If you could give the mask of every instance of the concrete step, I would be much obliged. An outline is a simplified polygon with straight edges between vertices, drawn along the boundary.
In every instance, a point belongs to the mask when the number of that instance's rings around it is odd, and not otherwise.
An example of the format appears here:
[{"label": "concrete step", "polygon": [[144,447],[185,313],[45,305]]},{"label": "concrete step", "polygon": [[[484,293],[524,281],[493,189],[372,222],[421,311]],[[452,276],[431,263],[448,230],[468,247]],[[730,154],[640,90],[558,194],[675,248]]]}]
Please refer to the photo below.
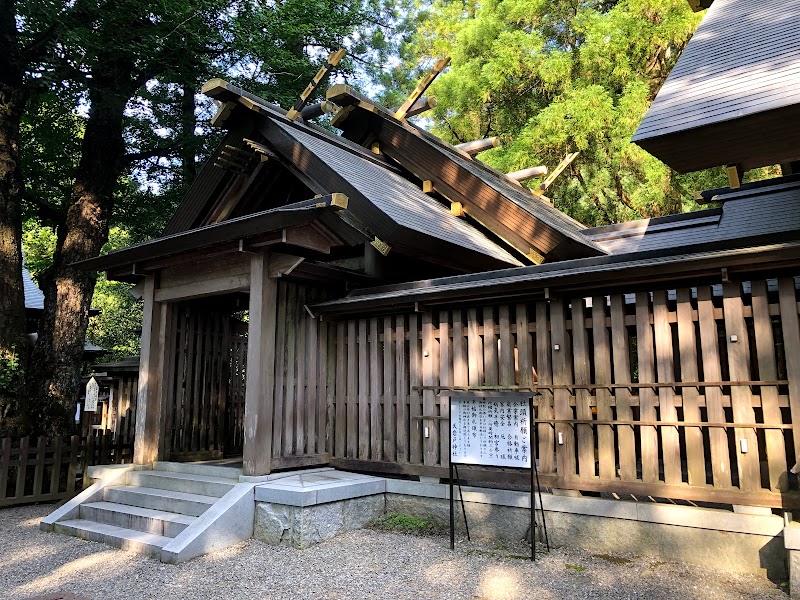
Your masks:
[{"label": "concrete step", "polygon": [[175,472],[159,471],[133,471],[128,474],[127,485],[146,487],[207,496],[222,497],[236,485],[239,480],[202,475]]},{"label": "concrete step", "polygon": [[80,518],[83,519],[171,538],[175,537],[189,525],[197,519],[197,517],[184,515],[123,504],[102,501],[83,504],[79,507]]},{"label": "concrete step", "polygon": [[54,531],[58,533],[75,536],[84,539],[103,543],[134,552],[160,558],[162,548],[173,539],[171,538],[103,523],[99,523],[82,519],[76,519],[54,523]]},{"label": "concrete step", "polygon": [[104,500],[110,502],[191,516],[200,516],[217,501],[217,497],[143,487],[129,486],[115,486],[104,488]]},{"label": "concrete step", "polygon": [[199,475],[224,478],[234,479],[238,480],[239,476],[243,474],[243,470],[240,468],[220,465],[199,463],[182,463],[163,461],[156,461],[153,466],[153,471],[164,471]]}]

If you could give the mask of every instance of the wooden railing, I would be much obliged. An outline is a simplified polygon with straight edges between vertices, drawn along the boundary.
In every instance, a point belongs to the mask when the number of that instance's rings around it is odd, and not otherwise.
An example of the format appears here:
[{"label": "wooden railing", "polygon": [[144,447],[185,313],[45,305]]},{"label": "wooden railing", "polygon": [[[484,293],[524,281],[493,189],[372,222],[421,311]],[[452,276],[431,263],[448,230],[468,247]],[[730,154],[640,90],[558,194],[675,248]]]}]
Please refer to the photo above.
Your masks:
[{"label": "wooden railing", "polygon": [[[701,501],[772,506],[800,506],[800,498],[791,471],[800,456],[800,435],[792,435],[793,424],[800,419],[800,333],[795,283],[789,278],[601,295],[430,310],[333,322],[319,321],[291,307],[291,297],[279,297],[278,313],[293,316],[279,322],[272,460],[288,465],[312,456],[328,457],[334,466],[372,471],[446,476],[449,423],[448,389],[526,389],[535,395],[538,440],[537,455],[543,483],[557,488],[636,494]],[[509,481],[515,475],[497,470],[472,476]]]},{"label": "wooden railing", "polygon": [[93,465],[130,463],[132,459],[133,442],[116,442],[110,433],[82,439],[78,436],[58,437],[52,440],[41,437],[33,440],[27,437],[16,440],[4,437],[0,442],[0,506],[6,506],[59,500],[72,497],[88,485],[88,467]]}]

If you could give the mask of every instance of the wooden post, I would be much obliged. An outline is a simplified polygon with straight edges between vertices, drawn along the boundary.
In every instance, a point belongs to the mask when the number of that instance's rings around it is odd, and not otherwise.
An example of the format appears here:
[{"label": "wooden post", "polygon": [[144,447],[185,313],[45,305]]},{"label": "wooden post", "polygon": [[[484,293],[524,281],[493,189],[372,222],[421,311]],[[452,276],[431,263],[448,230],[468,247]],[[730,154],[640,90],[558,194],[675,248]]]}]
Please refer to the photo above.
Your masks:
[{"label": "wooden post", "polygon": [[258,253],[251,258],[251,266],[247,364],[246,378],[243,453],[243,469],[245,475],[254,476],[269,474],[272,452],[273,414],[277,292],[277,281],[269,278],[269,256],[265,253]]},{"label": "wooden post", "polygon": [[144,302],[137,406],[136,411],[136,425],[134,447],[134,464],[149,464],[159,459],[162,415],[162,400],[161,382],[166,359],[166,327],[170,305],[154,301],[155,289],[155,276],[150,275],[145,278],[143,298]]}]

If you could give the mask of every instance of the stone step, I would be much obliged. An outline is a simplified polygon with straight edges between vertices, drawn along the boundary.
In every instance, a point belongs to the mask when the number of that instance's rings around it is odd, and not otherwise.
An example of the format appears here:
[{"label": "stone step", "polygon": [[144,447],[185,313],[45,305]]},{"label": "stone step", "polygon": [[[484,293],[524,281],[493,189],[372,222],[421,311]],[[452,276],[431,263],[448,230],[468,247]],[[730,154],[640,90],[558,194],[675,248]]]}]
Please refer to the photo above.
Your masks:
[{"label": "stone step", "polygon": [[146,487],[207,496],[221,497],[238,484],[238,480],[204,475],[162,471],[133,471],[128,473],[127,485]]},{"label": "stone step", "polygon": [[160,558],[162,548],[173,539],[171,538],[135,530],[119,527],[113,525],[80,519],[55,522],[54,531],[58,533],[75,536],[84,539],[103,543],[130,551]]},{"label": "stone step", "polygon": [[153,471],[164,471],[199,475],[232,479],[238,479],[243,473],[242,468],[231,467],[220,465],[197,463],[183,463],[164,461],[156,461],[153,466]]},{"label": "stone step", "polygon": [[80,518],[87,520],[145,532],[171,538],[175,537],[189,525],[197,519],[197,517],[146,508],[111,502],[100,501],[83,504],[79,507]]},{"label": "stone step", "polygon": [[104,500],[110,502],[191,516],[200,516],[219,499],[209,496],[143,487],[129,486],[114,486],[105,488],[104,495]]}]

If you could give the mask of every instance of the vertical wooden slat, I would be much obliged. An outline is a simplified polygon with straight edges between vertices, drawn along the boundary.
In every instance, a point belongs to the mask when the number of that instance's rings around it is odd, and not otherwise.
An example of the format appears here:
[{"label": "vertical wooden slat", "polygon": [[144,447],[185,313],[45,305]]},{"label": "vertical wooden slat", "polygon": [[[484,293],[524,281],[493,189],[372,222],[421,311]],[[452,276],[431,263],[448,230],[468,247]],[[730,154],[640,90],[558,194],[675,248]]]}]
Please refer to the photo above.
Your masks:
[{"label": "vertical wooden slat", "polygon": [[338,380],[342,378],[337,373],[338,355],[337,326],[331,323],[328,327],[328,349],[327,374],[325,387],[326,391],[325,403],[326,401],[325,419],[326,443],[325,447],[328,452],[333,455],[335,444],[334,427],[336,420],[336,398],[338,394]]},{"label": "vertical wooden slat", "polygon": [[0,500],[5,499],[7,492],[8,476],[10,465],[12,440],[8,437],[2,439],[0,446]]},{"label": "vertical wooden slat", "polygon": [[[606,313],[606,296],[593,296],[592,301],[592,335],[594,350],[594,364],[595,384],[600,385],[612,383],[611,370],[611,353]],[[612,426],[604,425],[599,425],[597,431],[599,476],[604,479],[616,479],[616,462],[614,444],[614,431]],[[597,420],[613,421],[614,417],[611,402],[611,394],[610,389],[597,388],[596,392]]]},{"label": "vertical wooden slat", "polygon": [[[422,317],[422,344],[423,352],[422,363],[423,385],[428,386],[436,385],[439,376],[436,371],[435,348],[433,317],[431,312],[425,311]],[[437,463],[438,447],[439,443],[438,426],[434,420],[423,419],[423,464],[428,465],[433,465]],[[423,403],[423,416],[428,417],[436,414],[435,394],[433,390],[425,390],[422,395]],[[424,434],[427,427],[427,436]]]},{"label": "vertical wooden slat", "polygon": [[533,372],[532,341],[529,329],[528,307],[524,304],[517,304],[515,308],[516,326],[516,341],[518,373],[517,383],[521,386],[533,386]]},{"label": "vertical wooden slat", "polygon": [[[719,353],[717,323],[715,319],[712,292],[710,286],[699,286],[698,291],[698,314],[704,381],[718,381],[722,379]],[[724,428],[716,427],[710,427],[709,434],[713,480],[714,488],[731,488],[730,462],[728,451],[727,435]],[[705,390],[705,396],[708,421],[719,423],[726,422],[725,414],[722,402],[722,390],[716,386],[707,386]]]},{"label": "vertical wooden slat", "polygon": [[471,307],[468,311],[468,342],[469,386],[478,386],[484,384],[483,343],[479,331],[479,327],[477,313],[477,309]]},{"label": "vertical wooden slat", "polygon": [[358,456],[359,439],[358,434],[358,377],[359,373],[358,364],[358,322],[352,319],[348,322],[347,345],[347,418],[346,422],[347,434],[347,458],[354,458]]},{"label": "vertical wooden slat", "polygon": [[29,455],[29,437],[27,436],[21,438],[19,445],[19,452],[17,464],[17,475],[15,489],[15,498],[22,498],[24,495],[24,491],[27,472],[27,466]]},{"label": "vertical wooden slat", "polygon": [[347,363],[348,345],[347,330],[348,324],[340,321],[337,325],[336,348],[335,390],[334,453],[336,457],[342,458],[346,457],[347,427]]},{"label": "vertical wooden slat", "polygon": [[[614,384],[632,383],[632,373],[630,361],[631,353],[628,330],[625,323],[626,313],[626,302],[623,293],[610,296],[611,334]],[[637,480],[635,438],[635,428],[631,426],[617,426],[618,457],[619,463],[619,475],[622,480]],[[633,421],[633,415],[631,404],[632,391],[628,388],[618,388],[614,390],[615,413],[618,420]]]},{"label": "vertical wooden slat", "polygon": [[[161,444],[160,455],[166,458],[172,450],[174,445],[176,408],[175,403],[176,392],[177,334],[178,311],[173,307],[168,320],[168,332],[166,338],[168,346],[166,354],[165,370],[163,376],[163,390],[164,398],[162,404],[164,412],[164,432],[161,438]],[[112,399],[109,398],[109,410],[116,410],[117,416],[117,422],[119,422],[119,398],[117,398],[117,408],[112,407]],[[114,386],[113,381],[109,393],[114,396]]]},{"label": "vertical wooden slat", "polygon": [[[691,288],[682,288],[677,291],[677,316],[681,381],[698,381],[699,377],[697,344],[691,297]],[[703,435],[701,427],[686,427],[684,431],[686,449],[688,484],[694,486],[706,485],[706,478]],[[699,388],[685,387],[681,389],[684,422],[702,422],[699,404]]]},{"label": "vertical wooden slat", "polygon": [[467,342],[465,335],[464,310],[457,309],[452,312],[453,326],[453,348],[452,352],[453,358],[453,385],[458,386],[469,386],[469,368]]},{"label": "vertical wooden slat", "polygon": [[513,386],[515,383],[515,365],[514,342],[512,338],[511,328],[510,309],[509,305],[501,305],[498,309],[498,320],[500,341],[499,364],[499,384]]},{"label": "vertical wooden slat", "polygon": [[[318,340],[318,333],[319,319],[306,315],[307,326],[306,361],[306,393],[305,397],[306,429],[305,448],[300,453],[314,454],[317,446],[317,408],[319,404],[318,397],[318,366],[321,357],[324,361],[324,353],[321,355]],[[316,297],[312,297],[309,301],[316,301]]]},{"label": "vertical wooden slat", "polygon": [[[369,320],[369,377],[370,445],[369,458],[373,460],[383,460],[383,436],[381,405],[381,373],[383,365],[382,347],[379,338],[379,326],[378,319],[374,317]],[[384,398],[384,407],[386,402]]]},{"label": "vertical wooden slat", "polygon": [[494,307],[490,306],[483,308],[483,350],[484,358],[483,362],[484,374],[484,384],[488,386],[494,385],[498,385],[499,378],[498,367],[498,351],[497,336],[495,332],[495,322]]},{"label": "vertical wooden slat", "polygon": [[296,396],[296,378],[298,358],[297,350],[298,328],[300,317],[298,313],[297,285],[293,284],[287,284],[287,317],[286,340],[285,389],[283,419],[282,456],[287,456],[293,453],[295,430],[296,408],[295,400]]},{"label": "vertical wooden slat", "polygon": [[194,361],[196,342],[196,326],[197,316],[195,312],[186,308],[186,318],[185,322],[186,326],[187,346],[186,356],[185,360],[186,364],[183,376],[184,393],[183,406],[183,424],[181,438],[181,452],[189,452],[191,448],[191,431],[193,395],[193,383]]},{"label": "vertical wooden slat", "polygon": [[[536,326],[536,373],[538,383],[545,385],[553,385],[552,356],[552,346],[550,332],[550,323],[548,317],[548,305],[546,301],[536,302],[535,312]],[[540,424],[538,428],[540,472],[549,474],[555,472],[554,433],[554,427],[550,424]],[[554,393],[549,390],[540,390],[538,397],[538,416],[542,419],[555,419],[554,404]]]},{"label": "vertical wooden slat", "polygon": [[358,321],[358,426],[358,457],[363,460],[369,459],[370,439],[369,371],[370,372],[367,330],[367,322],[364,318]]},{"label": "vertical wooden slat", "polygon": [[[327,388],[328,368],[329,361],[335,361],[334,351],[332,353],[328,341],[328,334],[329,326],[327,322],[318,321],[318,349],[319,357],[317,361],[318,366],[317,401],[316,417],[317,421],[316,432],[316,453],[324,453],[329,450],[326,442],[327,432],[327,398],[329,392]],[[308,452],[312,452],[311,447]]]},{"label": "vertical wooden slat", "polygon": [[[732,381],[746,381],[751,380],[749,367],[748,334],[743,315],[742,286],[739,282],[725,282],[723,286],[723,304],[730,377]],[[758,443],[754,429],[736,427],[734,431],[739,478],[739,486],[742,491],[755,491],[761,489]],[[731,403],[734,423],[754,423],[755,419],[749,386],[731,386]]]},{"label": "vertical wooden slat", "polygon": [[[790,412],[793,426],[800,428],[800,323],[798,323],[798,317],[796,293],[794,279],[790,277],[784,277],[779,280],[779,302],[782,326],[788,385]],[[794,432],[793,439],[795,451],[795,461],[800,461],[800,432]]]},{"label": "vertical wooden slat", "polygon": [[[591,383],[589,344],[585,319],[585,309],[584,298],[573,298],[571,302],[574,378],[576,384],[587,385]],[[577,425],[578,463],[578,473],[581,478],[595,478],[595,447],[593,426],[585,424]],[[589,390],[577,388],[575,392],[576,418],[582,420],[589,420],[593,419],[591,407],[591,395]]]},{"label": "vertical wooden slat", "polygon": [[[751,282],[755,345],[758,368],[758,379],[765,381],[774,381],[778,379],[772,319],[769,312],[769,301],[766,283],[763,279]],[[782,477],[787,470],[786,454],[783,433],[779,430],[766,429],[765,440],[770,486],[773,491],[784,491],[788,489],[786,480]],[[782,424],[782,420],[777,386],[760,386],[760,392],[764,424]]]},{"label": "vertical wooden slat", "polygon": [[70,461],[68,466],[67,483],[67,492],[71,493],[75,490],[76,482],[78,458],[80,447],[80,437],[76,435],[72,435],[70,442]]},{"label": "vertical wooden slat", "polygon": [[395,319],[395,328],[394,337],[395,341],[396,401],[396,446],[397,450],[396,457],[399,462],[409,462],[409,376],[407,355],[405,319],[404,315],[398,315]]},{"label": "vertical wooden slat", "polygon": [[[453,353],[453,341],[451,337],[450,316],[449,311],[440,311],[439,316],[439,384],[445,386],[453,386],[454,382]],[[438,429],[439,441],[440,446],[439,451],[440,462],[443,466],[449,464],[450,423],[449,396],[444,392],[439,398],[439,414],[441,418],[437,423],[433,423],[432,427]]]},{"label": "vertical wooden slat", "polygon": [[193,374],[193,381],[191,443],[191,450],[196,451],[200,449],[201,403],[203,395],[202,376],[202,370],[203,358],[206,351],[206,338],[207,316],[206,312],[198,312],[197,319],[197,326],[195,331],[196,339]]},{"label": "vertical wooden slat", "polygon": [[[564,302],[560,299],[551,300],[550,310],[553,376],[554,384],[561,385],[572,383],[572,362],[569,356]],[[575,446],[574,431],[572,424],[560,423],[556,425],[556,448],[557,472],[560,479],[568,480],[575,477],[576,467],[574,450]],[[574,415],[570,405],[570,392],[565,389],[557,389],[554,393],[554,411],[556,419],[573,420]]]},{"label": "vertical wooden slat", "polygon": [[419,316],[412,313],[409,317],[408,337],[409,341],[409,381],[410,385],[409,392],[410,401],[409,408],[409,461],[413,464],[418,464],[422,462],[422,419],[421,394],[418,387],[422,385],[422,355],[419,324]]},{"label": "vertical wooden slat", "polygon": [[[636,297],[636,313],[637,347],[639,383],[655,383],[654,341],[649,298],[649,292],[637,292]],[[659,478],[658,449],[658,440],[656,428],[649,426],[641,426],[640,431],[642,470],[642,477],[644,482],[657,482]],[[646,421],[656,421],[656,395],[653,388],[639,387],[640,409],[640,419]]]},{"label": "vertical wooden slat", "polygon": [[[669,311],[666,292],[662,290],[654,291],[653,302],[653,310],[657,376],[659,382],[673,382],[675,377],[672,334],[669,319]],[[682,479],[680,455],[680,442],[677,427],[661,426],[661,432],[662,454],[663,458],[665,482],[672,485],[681,483]],[[660,411],[660,421],[664,423],[677,423],[677,413],[675,403],[675,392],[673,388],[661,387],[658,392]]]},{"label": "vertical wooden slat", "polygon": [[36,454],[36,459],[34,471],[33,490],[33,496],[41,495],[43,483],[44,474],[45,458],[46,440],[43,436],[39,436],[37,440]]},{"label": "vertical wooden slat", "polygon": [[[57,435],[54,440],[53,453],[53,464],[52,466],[49,493],[53,494],[59,492],[60,482],[60,477],[62,462],[63,436]],[[4,466],[1,458],[0,461],[0,500],[5,496],[5,482],[2,476]],[[5,448],[4,445],[0,453],[4,452]]]},{"label": "vertical wooden slat", "polygon": [[296,359],[297,363],[297,372],[295,390],[295,437],[293,450],[295,454],[304,454],[304,442],[306,435],[305,419],[306,415],[306,387],[307,383],[306,376],[307,363],[306,358],[306,340],[308,315],[305,310],[306,298],[306,291],[304,286],[298,286],[297,315],[297,335],[296,339],[297,349]]},{"label": "vertical wooden slat", "polygon": [[396,348],[397,344],[394,335],[393,319],[390,315],[383,318],[383,333],[384,337],[383,346],[383,449],[382,453],[384,460],[393,461],[397,459],[397,438],[396,434],[399,416],[399,407],[401,400],[404,404],[405,399],[400,397],[398,392],[399,386],[396,378],[400,376],[396,363]]},{"label": "vertical wooden slat", "polygon": [[274,404],[273,421],[274,425],[273,440],[273,456],[280,456],[282,452],[285,396],[286,347],[286,338],[288,314],[288,293],[287,284],[279,281],[278,288],[276,331],[276,349],[274,373]]}]

